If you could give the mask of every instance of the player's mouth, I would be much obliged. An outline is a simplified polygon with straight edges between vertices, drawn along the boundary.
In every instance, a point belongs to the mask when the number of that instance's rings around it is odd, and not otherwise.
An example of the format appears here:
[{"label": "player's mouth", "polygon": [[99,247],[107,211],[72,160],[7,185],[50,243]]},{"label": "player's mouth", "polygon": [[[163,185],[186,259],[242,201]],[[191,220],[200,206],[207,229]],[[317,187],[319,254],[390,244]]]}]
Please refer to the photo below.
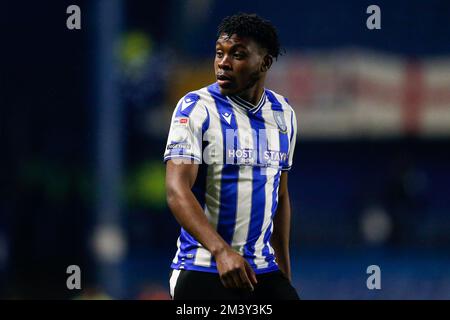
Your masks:
[{"label": "player's mouth", "polygon": [[220,87],[230,87],[233,81],[231,77],[224,74],[217,74],[216,77],[218,83]]}]

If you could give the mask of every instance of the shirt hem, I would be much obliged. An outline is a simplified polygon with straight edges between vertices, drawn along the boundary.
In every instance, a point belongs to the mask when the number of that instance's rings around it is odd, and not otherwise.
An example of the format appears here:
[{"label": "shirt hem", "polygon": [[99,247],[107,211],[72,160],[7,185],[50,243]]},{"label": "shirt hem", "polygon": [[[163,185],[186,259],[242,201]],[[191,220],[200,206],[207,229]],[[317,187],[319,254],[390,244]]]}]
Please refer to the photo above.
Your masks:
[{"label": "shirt hem", "polygon": [[[206,267],[194,265],[186,265],[182,266],[175,264],[171,264],[171,268],[175,270],[183,270],[196,271],[212,273],[218,273],[218,271],[216,267]],[[257,274],[262,274],[272,272],[280,270],[279,269],[278,265],[272,265],[274,266],[258,269],[253,269],[256,275]]]}]

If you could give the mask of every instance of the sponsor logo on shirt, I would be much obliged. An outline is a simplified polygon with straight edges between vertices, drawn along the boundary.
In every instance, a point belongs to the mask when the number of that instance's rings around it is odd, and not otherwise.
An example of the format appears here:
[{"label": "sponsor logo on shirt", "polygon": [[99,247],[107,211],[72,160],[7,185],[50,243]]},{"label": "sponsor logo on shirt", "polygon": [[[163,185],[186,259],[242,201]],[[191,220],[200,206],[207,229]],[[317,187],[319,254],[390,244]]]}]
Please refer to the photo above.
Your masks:
[{"label": "sponsor logo on shirt", "polygon": [[168,144],[167,148],[168,150],[177,149],[187,149],[185,150],[191,149],[191,145],[189,143],[183,142],[176,142]]}]

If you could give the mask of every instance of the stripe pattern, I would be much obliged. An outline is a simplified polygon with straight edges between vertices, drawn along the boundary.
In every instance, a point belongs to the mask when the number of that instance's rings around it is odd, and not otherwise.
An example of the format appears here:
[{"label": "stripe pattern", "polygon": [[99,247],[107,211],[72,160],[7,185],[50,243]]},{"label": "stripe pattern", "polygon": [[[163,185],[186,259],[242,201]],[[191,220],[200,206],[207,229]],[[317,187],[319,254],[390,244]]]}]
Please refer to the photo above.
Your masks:
[{"label": "stripe pattern", "polygon": [[[282,170],[290,170],[296,139],[296,121],[294,112],[284,97],[272,91],[266,89],[257,105],[253,105],[239,97],[222,95],[216,83],[191,93],[181,99],[174,112],[164,159],[166,161],[176,158],[180,158],[200,160],[199,172],[192,190],[203,209],[210,223],[227,243],[248,261],[256,273],[270,272],[278,269],[270,239],[273,231],[273,219],[277,209],[279,184]],[[177,270],[185,269],[217,273],[217,268],[214,258],[208,250],[185,230],[182,228],[177,243],[177,251],[170,267]],[[167,149],[176,139],[183,141],[178,144],[185,150]],[[181,131],[178,126],[181,119],[186,119]]]}]

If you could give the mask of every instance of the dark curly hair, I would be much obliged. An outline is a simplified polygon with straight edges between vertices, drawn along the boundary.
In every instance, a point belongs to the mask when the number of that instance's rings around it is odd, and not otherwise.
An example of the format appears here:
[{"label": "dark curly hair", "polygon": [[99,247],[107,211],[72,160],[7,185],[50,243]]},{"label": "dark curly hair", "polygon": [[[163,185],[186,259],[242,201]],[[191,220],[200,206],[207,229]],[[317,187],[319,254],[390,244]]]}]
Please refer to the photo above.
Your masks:
[{"label": "dark curly hair", "polygon": [[234,15],[225,17],[219,25],[218,28],[217,37],[224,33],[230,36],[234,34],[238,35],[240,37],[248,37],[254,40],[262,47],[266,49],[270,55],[276,59],[282,54],[277,31],[270,21],[266,20],[255,14],[238,13]]}]

